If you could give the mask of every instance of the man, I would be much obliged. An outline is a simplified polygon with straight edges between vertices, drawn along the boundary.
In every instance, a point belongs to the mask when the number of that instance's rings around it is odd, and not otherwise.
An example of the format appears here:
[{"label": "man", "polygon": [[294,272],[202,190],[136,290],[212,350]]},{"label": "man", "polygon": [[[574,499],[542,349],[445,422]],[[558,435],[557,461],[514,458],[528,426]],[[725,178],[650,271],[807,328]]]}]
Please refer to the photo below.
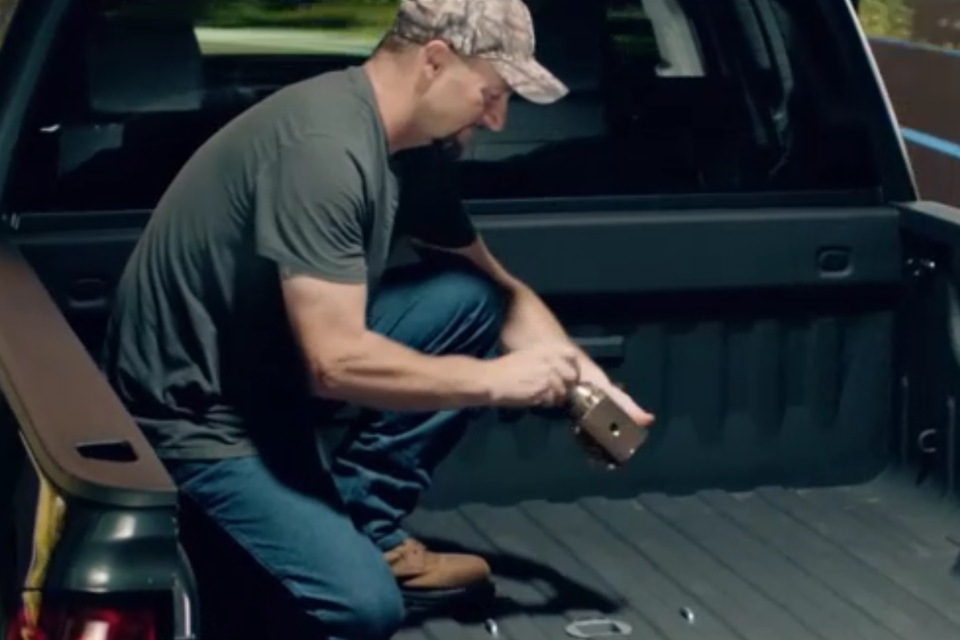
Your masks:
[{"label": "man", "polygon": [[[404,0],[388,37],[363,66],[325,74],[279,91],[227,125],[196,152],[164,194],[119,284],[103,361],[106,374],[166,464],[182,492],[276,581],[304,615],[331,638],[385,638],[398,627],[406,609],[475,593],[489,585],[490,567],[479,557],[431,552],[401,529],[401,520],[414,508],[435,467],[457,443],[473,407],[557,405],[577,380],[589,379],[608,391],[642,425],[653,419],[609,382],[601,370],[573,345],[543,302],[490,255],[450,188],[447,157],[466,144],[473,128],[502,129],[510,91],[539,104],[561,99],[567,89],[534,60],[531,16],[520,0]],[[329,411],[345,403],[377,413],[354,429],[328,461],[318,453],[313,430]],[[382,274],[394,237],[413,237],[431,255],[421,263]]]}]

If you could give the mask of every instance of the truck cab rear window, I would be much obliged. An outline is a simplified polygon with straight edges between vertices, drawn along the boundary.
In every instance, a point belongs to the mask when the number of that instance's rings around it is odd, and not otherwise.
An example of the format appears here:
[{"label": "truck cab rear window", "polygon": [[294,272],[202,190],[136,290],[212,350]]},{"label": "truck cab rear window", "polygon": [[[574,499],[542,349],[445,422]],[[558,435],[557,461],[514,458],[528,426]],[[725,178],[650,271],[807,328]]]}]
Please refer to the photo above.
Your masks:
[{"label": "truck cab rear window", "polygon": [[[874,187],[878,180],[865,122],[836,41],[817,3],[803,0],[528,0],[536,23],[539,57],[571,87],[569,97],[546,108],[514,98],[504,132],[481,132],[458,166],[466,198],[488,200],[673,194],[830,192]],[[282,86],[318,73],[362,62],[379,40],[395,8],[395,0],[267,3],[254,0],[104,0],[80,3],[65,26],[31,111],[33,120],[22,142],[13,206],[22,212],[150,209],[190,154],[228,120]]]}]

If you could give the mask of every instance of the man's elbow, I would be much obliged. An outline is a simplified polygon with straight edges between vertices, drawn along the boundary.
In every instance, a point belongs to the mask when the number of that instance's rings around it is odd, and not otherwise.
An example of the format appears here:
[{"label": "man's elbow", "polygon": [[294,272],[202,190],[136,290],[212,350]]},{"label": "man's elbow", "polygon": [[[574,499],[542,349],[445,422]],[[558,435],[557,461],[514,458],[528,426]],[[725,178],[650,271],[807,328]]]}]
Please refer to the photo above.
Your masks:
[{"label": "man's elbow", "polygon": [[313,388],[313,392],[317,395],[332,400],[345,400],[351,387],[350,381],[353,377],[353,373],[359,363],[366,359],[366,349],[363,338],[352,337],[338,340],[336,345],[330,348],[310,350],[307,355],[307,365]]},{"label": "man's elbow", "polygon": [[315,396],[331,400],[342,400],[341,396],[343,393],[345,376],[342,374],[343,369],[338,369],[334,363],[326,362],[311,361],[309,369],[310,381],[312,385],[312,390]]}]

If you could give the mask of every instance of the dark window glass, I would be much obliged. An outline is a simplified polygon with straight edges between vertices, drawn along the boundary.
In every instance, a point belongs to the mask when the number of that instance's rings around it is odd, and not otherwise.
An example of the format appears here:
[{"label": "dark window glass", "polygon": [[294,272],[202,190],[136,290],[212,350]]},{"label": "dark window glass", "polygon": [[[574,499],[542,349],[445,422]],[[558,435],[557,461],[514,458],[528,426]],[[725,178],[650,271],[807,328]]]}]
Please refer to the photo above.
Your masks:
[{"label": "dark window glass", "polygon": [[[458,169],[464,195],[471,199],[499,199],[846,190],[874,186],[877,179],[863,117],[820,4],[806,0],[529,0],[537,28],[539,57],[572,88],[569,97],[547,108],[514,99],[505,132],[479,134]],[[13,207],[22,212],[149,209],[193,151],[234,116],[282,86],[325,71],[363,62],[389,24],[396,0],[341,0],[335,3],[288,0],[105,0],[80,4],[63,31],[31,113],[33,119],[20,148]]]}]

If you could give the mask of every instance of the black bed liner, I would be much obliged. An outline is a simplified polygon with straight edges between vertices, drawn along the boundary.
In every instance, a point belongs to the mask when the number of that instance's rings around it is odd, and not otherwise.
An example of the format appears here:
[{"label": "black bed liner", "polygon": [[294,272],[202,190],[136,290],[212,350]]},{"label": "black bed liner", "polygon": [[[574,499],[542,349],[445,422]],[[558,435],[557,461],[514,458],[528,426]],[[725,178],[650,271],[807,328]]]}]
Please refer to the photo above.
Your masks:
[{"label": "black bed liner", "polygon": [[[772,488],[746,493],[711,491],[683,497],[648,494],[633,500],[586,499],[570,503],[527,502],[515,507],[466,506],[457,510],[420,512],[411,519],[410,528],[428,539],[485,553],[499,576],[501,599],[493,613],[500,638],[512,640],[558,640],[567,636],[564,627],[572,620],[601,614],[631,624],[630,638],[641,640],[808,640],[955,640],[960,637],[960,581],[951,575],[960,538],[960,518],[955,501],[914,487],[909,476],[889,473],[868,484],[853,487],[795,490]],[[400,640],[492,638],[482,624],[437,618],[401,632]]]}]

